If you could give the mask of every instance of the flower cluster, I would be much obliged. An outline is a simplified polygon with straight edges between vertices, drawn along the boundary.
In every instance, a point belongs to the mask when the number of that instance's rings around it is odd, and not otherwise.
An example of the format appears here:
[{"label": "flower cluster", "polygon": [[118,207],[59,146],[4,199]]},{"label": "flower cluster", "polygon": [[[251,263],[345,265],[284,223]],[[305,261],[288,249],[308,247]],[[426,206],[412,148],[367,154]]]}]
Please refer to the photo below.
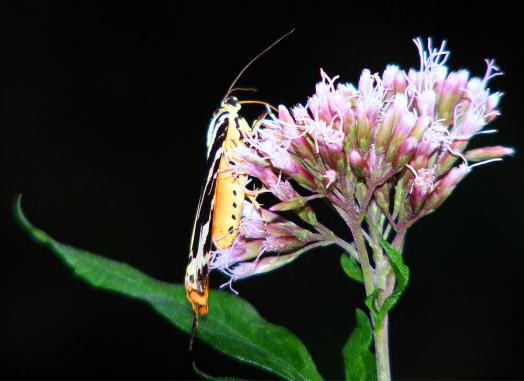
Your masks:
[{"label": "flower cluster", "polygon": [[[391,242],[398,231],[402,233],[418,219],[438,208],[464,177],[477,165],[496,160],[513,153],[512,149],[499,146],[465,150],[474,135],[493,132],[484,128],[500,114],[497,108],[502,93],[491,93],[487,86],[492,78],[501,74],[493,60],[486,60],[487,68],[483,78],[471,77],[467,70],[449,71],[445,63],[449,55],[444,43],[438,48],[424,48],[421,40],[414,40],[420,54],[420,67],[406,72],[393,65],[387,67],[381,75],[364,70],[356,87],[351,84],[335,83],[338,77],[331,78],[321,69],[321,79],[307,103],[290,108],[279,106],[277,116],[268,109],[268,117],[260,122],[236,153],[235,170],[256,179],[279,201],[268,209],[246,202],[238,238],[233,246],[213,253],[212,268],[221,270],[234,280],[271,270],[289,262],[305,251],[322,244],[336,243],[354,254],[355,246],[340,239],[318,221],[309,202],[312,198],[322,198],[328,201],[346,222],[354,237],[358,228],[369,242],[373,234],[380,234]],[[276,212],[292,211],[309,226],[307,230],[289,221]]]}]

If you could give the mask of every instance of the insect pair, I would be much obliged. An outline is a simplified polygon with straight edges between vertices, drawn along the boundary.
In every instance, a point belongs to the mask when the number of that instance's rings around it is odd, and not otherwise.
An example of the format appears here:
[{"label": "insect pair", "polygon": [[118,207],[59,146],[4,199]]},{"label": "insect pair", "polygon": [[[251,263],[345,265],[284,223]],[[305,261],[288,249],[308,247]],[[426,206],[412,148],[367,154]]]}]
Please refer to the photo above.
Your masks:
[{"label": "insect pair", "polygon": [[207,314],[208,310],[209,276],[209,263],[212,249],[224,249],[230,247],[237,237],[240,223],[242,208],[246,195],[247,176],[230,170],[230,158],[234,157],[235,148],[244,145],[243,138],[251,132],[251,128],[245,119],[239,115],[242,103],[257,103],[270,106],[264,102],[254,101],[239,101],[234,97],[230,95],[236,82],[250,65],[284,38],[293,32],[292,30],[280,38],[252,59],[240,72],[234,80],[220,106],[211,119],[207,134],[207,176],[203,186],[198,204],[191,240],[188,263],[185,278],[185,285],[187,297],[191,304],[194,315],[191,337],[189,347],[192,348],[192,342],[198,326],[198,316]]}]

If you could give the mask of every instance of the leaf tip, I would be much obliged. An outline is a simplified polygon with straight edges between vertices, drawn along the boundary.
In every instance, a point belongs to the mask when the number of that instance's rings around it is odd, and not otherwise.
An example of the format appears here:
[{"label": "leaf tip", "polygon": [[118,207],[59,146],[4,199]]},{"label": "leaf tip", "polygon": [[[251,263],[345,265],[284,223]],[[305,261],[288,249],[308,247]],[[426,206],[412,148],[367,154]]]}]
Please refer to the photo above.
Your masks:
[{"label": "leaf tip", "polygon": [[13,210],[14,216],[19,225],[36,241],[40,243],[46,244],[49,240],[49,236],[43,231],[33,226],[29,221],[25,215],[22,208],[22,194],[20,193],[15,196],[15,199],[13,205]]}]

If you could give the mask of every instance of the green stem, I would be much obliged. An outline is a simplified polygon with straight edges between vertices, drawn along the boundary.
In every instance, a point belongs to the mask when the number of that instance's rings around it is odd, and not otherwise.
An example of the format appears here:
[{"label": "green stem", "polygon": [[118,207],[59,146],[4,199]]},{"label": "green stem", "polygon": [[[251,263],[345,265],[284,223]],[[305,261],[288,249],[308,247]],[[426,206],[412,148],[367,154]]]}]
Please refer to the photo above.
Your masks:
[{"label": "green stem", "polygon": [[[391,380],[389,357],[388,330],[388,315],[384,316],[383,324],[379,327],[374,327],[375,352],[377,368],[377,377],[378,381],[387,381]],[[378,302],[382,303],[393,291],[396,279],[395,273],[392,271],[388,271],[388,277],[379,277],[378,281],[383,284],[377,285],[384,291],[383,298]],[[406,232],[405,229],[401,229],[396,235],[392,243],[393,247],[401,253]]]},{"label": "green stem", "polygon": [[361,224],[353,218],[350,228],[352,234],[355,242],[359,258],[359,262],[363,273],[364,283],[367,297],[374,292],[374,277],[373,270],[370,263],[363,235],[361,229]]},{"label": "green stem", "polygon": [[358,260],[358,254],[353,246],[349,243],[343,239],[339,237],[332,231],[321,223],[317,222],[317,224],[313,226],[319,233],[323,235],[324,239],[327,241],[331,241],[347,252],[356,260]]},{"label": "green stem", "polygon": [[377,368],[377,381],[391,381],[389,355],[388,332],[388,316],[386,315],[380,327],[374,327],[374,336],[375,352]]}]

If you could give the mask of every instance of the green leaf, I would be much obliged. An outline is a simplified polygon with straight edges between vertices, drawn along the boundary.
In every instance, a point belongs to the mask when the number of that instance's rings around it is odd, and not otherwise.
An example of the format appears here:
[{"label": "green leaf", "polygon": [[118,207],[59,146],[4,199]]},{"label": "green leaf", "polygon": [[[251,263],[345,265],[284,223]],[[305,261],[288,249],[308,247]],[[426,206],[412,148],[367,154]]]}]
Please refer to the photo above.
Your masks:
[{"label": "green leaf", "polygon": [[365,304],[369,309],[375,322],[375,326],[379,329],[385,316],[396,304],[405,290],[409,282],[409,268],[403,263],[402,255],[383,238],[379,237],[381,245],[389,258],[389,262],[396,275],[396,287],[388,298],[383,302],[381,307],[378,310],[375,303],[379,290],[377,287],[365,300]]},{"label": "green leaf", "polygon": [[[220,291],[210,291],[210,314],[200,320],[197,337],[217,350],[245,363],[251,364],[288,380],[322,380],[305,346],[288,330],[265,321],[249,303],[239,297]],[[64,260],[80,278],[97,287],[126,295],[148,303],[159,313],[184,332],[189,333],[192,325],[192,312],[182,285],[172,284],[156,280],[126,264],[108,259],[61,243],[56,241],[43,231],[31,225],[23,213],[20,204],[21,197],[18,197],[15,207],[15,214],[19,222],[36,241],[48,247]]]},{"label": "green leaf", "polygon": [[379,328],[381,325],[384,317],[396,304],[405,290],[409,282],[409,268],[403,263],[402,255],[383,238],[379,236],[380,242],[386,253],[389,259],[389,261],[397,277],[397,284],[391,295],[384,301],[381,307],[376,323]]},{"label": "green leaf", "polygon": [[345,364],[345,378],[349,381],[369,381],[377,379],[375,358],[370,349],[373,337],[373,333],[371,324],[365,312],[356,308],[356,326],[345,345],[343,349],[343,356]]},{"label": "green leaf", "polygon": [[341,265],[344,272],[352,279],[358,282],[363,283],[363,276],[362,271],[357,261],[352,257],[350,255],[342,254],[340,258]]},{"label": "green leaf", "polygon": [[375,288],[371,294],[367,296],[364,303],[369,309],[375,321],[378,317],[379,313],[379,311],[376,306],[375,301],[378,294],[379,289]]}]

